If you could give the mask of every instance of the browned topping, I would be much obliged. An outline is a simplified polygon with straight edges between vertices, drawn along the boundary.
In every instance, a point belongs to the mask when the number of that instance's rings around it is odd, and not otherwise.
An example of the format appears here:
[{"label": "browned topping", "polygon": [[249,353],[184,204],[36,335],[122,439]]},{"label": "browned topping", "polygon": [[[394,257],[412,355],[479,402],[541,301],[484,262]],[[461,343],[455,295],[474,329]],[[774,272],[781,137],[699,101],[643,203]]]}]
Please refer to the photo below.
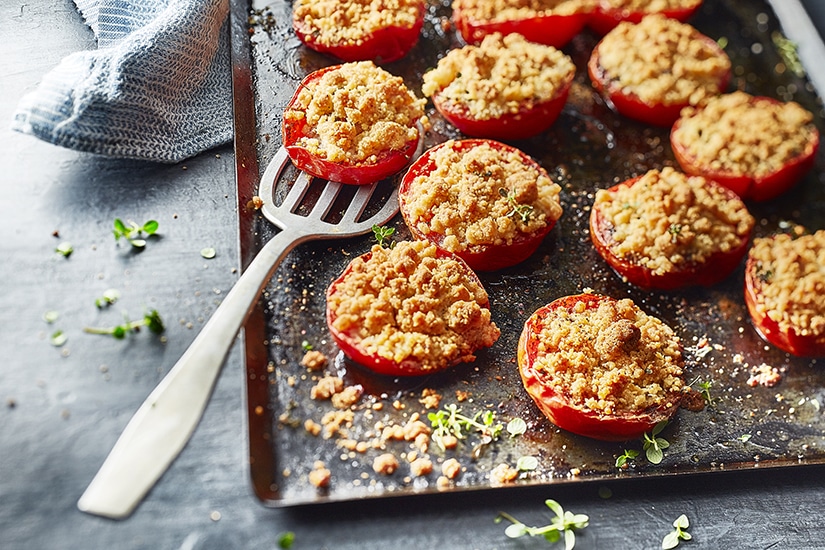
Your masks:
[{"label": "browned topping", "polygon": [[673,137],[699,165],[711,170],[758,177],[765,176],[776,171],[791,160],[809,151],[812,136],[816,129],[813,123],[813,115],[795,102],[778,102],[737,91],[710,99],[698,108],[687,108],[683,111]]},{"label": "browned topping", "polygon": [[424,74],[422,92],[427,98],[439,92],[440,99],[458,104],[466,108],[472,117],[481,120],[500,117],[555,98],[571,80],[575,72],[575,66],[569,57],[555,48],[530,42],[517,34],[502,35],[492,34],[486,36],[479,46],[469,45],[451,51],[439,61],[437,67]]},{"label": "browned topping", "polygon": [[397,362],[412,359],[420,362],[423,371],[440,369],[464,361],[473,361],[475,350],[492,345],[499,338],[500,331],[491,320],[487,294],[481,285],[469,275],[466,266],[451,258],[439,257],[435,246],[421,241],[399,242],[391,250],[375,245],[368,259],[358,258],[353,261],[347,275],[333,288],[328,297],[328,306],[334,315],[333,328],[357,337],[366,352]]},{"label": "browned topping", "polygon": [[[461,142],[449,141],[431,152],[431,159],[435,166],[433,171],[413,179],[403,199],[409,221],[425,234],[434,233],[445,236],[441,244],[447,251],[460,252],[483,246],[512,244],[514,240],[540,232],[560,218],[562,211],[559,198],[560,186],[552,181],[544,170],[526,163],[518,150],[495,148],[485,141],[475,147],[456,150]],[[517,207],[533,208],[525,219],[513,210]]]},{"label": "browned topping", "polygon": [[638,24],[627,22],[621,23],[606,35],[598,46],[599,64],[611,81],[611,87],[626,94],[634,94],[645,103],[652,104],[662,103],[667,105],[684,103],[697,104],[704,98],[720,93],[719,84],[722,77],[730,70],[731,64],[726,54],[690,25],[659,15],[648,15]]},{"label": "browned topping", "polygon": [[405,145],[419,137],[419,131],[416,125],[424,115],[425,100],[417,98],[405,85],[402,78],[394,76],[370,61],[345,63],[325,73],[310,86],[301,86],[294,107],[285,111],[283,120],[298,123],[305,121],[308,134],[297,142],[313,154],[330,161],[351,164],[374,164],[379,154],[388,150],[395,151],[403,149]]},{"label": "browned topping", "polygon": [[756,238],[749,253],[751,261],[755,262],[755,274],[758,279],[756,309],[776,323],[783,332],[791,330],[801,336],[814,336],[820,341],[825,341],[825,230],[820,230],[815,233],[798,237],[783,234],[770,238]]},{"label": "browned topping", "polygon": [[338,410],[326,413],[322,418],[321,423],[323,426],[323,436],[325,439],[329,439],[335,436],[340,435],[344,432],[347,427],[351,426],[354,416],[353,412],[350,410]]},{"label": "browned topping", "polygon": [[397,458],[392,453],[385,453],[376,457],[373,462],[373,470],[377,473],[388,475],[393,474],[397,469],[399,465]]},{"label": "browned topping", "polygon": [[348,386],[331,396],[331,401],[333,406],[338,409],[345,409],[352,406],[360,400],[363,390],[360,386]]},{"label": "browned topping", "polygon": [[600,4],[603,9],[621,9],[630,12],[656,13],[668,10],[688,8],[692,8],[701,2],[701,0],[600,0]]},{"label": "browned topping", "polygon": [[608,414],[623,412],[636,412],[667,403],[671,393],[681,391],[683,384],[681,346],[678,338],[672,330],[660,320],[644,313],[629,299],[617,300],[601,300],[596,308],[586,306],[584,302],[578,302],[572,311],[558,309],[546,318],[538,335],[538,354],[534,366],[539,375],[556,393],[566,396],[579,405]]},{"label": "browned topping", "polygon": [[335,394],[343,390],[343,379],[333,376],[325,376],[318,381],[316,385],[312,387],[310,395],[312,399],[319,400],[323,400],[330,399]]},{"label": "browned topping", "polygon": [[763,364],[751,368],[747,384],[752,387],[760,386],[769,387],[773,387],[780,383],[782,378],[778,368]]},{"label": "browned topping", "polygon": [[293,9],[293,20],[306,34],[311,34],[316,43],[327,46],[332,46],[344,43],[360,43],[364,38],[381,29],[389,27],[412,28],[420,15],[422,2],[418,0],[351,0],[344,2],[337,0],[296,0]]},{"label": "browned topping", "polygon": [[301,359],[301,365],[313,371],[322,370],[327,365],[328,361],[327,357],[322,352],[309,349]]},{"label": "browned topping", "polygon": [[690,265],[704,263],[714,254],[728,252],[737,248],[749,235],[755,222],[742,201],[721,187],[702,178],[688,176],[669,167],[660,170],[650,170],[631,186],[621,185],[609,190],[598,190],[592,211],[601,215],[612,232],[609,248],[616,256],[646,267],[656,274],[668,273]]},{"label": "browned topping", "polygon": [[481,21],[503,21],[518,20],[550,15],[568,15],[591,12],[595,4],[595,0],[453,0],[452,4],[453,10],[460,10],[464,13],[466,18]]}]

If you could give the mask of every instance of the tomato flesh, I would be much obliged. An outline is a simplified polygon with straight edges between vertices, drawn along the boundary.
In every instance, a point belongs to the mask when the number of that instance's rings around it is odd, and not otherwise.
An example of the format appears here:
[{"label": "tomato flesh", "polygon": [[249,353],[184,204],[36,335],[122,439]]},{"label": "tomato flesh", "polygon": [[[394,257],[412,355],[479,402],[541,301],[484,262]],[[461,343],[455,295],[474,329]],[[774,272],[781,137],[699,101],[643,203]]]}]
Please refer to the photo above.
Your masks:
[{"label": "tomato flesh", "polygon": [[757,273],[757,262],[750,257],[746,264],[744,287],[745,302],[753,325],[758,334],[767,342],[786,352],[799,357],[825,357],[825,339],[819,338],[812,334],[808,335],[800,335],[791,327],[784,329],[764,312],[760,311],[758,305],[763,301],[760,297],[762,284]]},{"label": "tomato flesh", "polygon": [[642,411],[614,413],[609,415],[585,407],[568,396],[557,392],[545,382],[534,366],[537,359],[540,355],[538,336],[541,332],[544,320],[559,311],[572,311],[577,302],[584,302],[587,308],[597,309],[600,301],[613,299],[604,296],[584,294],[562,297],[536,311],[526,322],[518,342],[517,357],[518,366],[524,387],[541,412],[556,426],[572,433],[596,439],[608,441],[624,441],[638,438],[662,421],[667,420],[675,413],[681,400],[681,393],[673,393],[666,402],[656,407]]},{"label": "tomato flesh", "polygon": [[[648,124],[661,127],[670,127],[678,119],[682,109],[690,105],[687,100],[674,103],[654,102],[648,102],[643,100],[635,93],[623,90],[600,65],[599,45],[596,45],[587,63],[588,74],[594,87],[602,96],[613,110],[626,117]],[[729,70],[719,76],[718,89],[722,90],[726,89],[730,81],[731,75]],[[719,51],[721,55],[726,55],[711,38],[702,37],[710,44]]]},{"label": "tomato flesh", "polygon": [[[297,168],[311,175],[328,180],[347,184],[362,185],[371,184],[398,173],[408,164],[415,154],[422,136],[420,130],[418,139],[409,140],[401,149],[395,150],[388,149],[378,154],[376,161],[369,163],[347,163],[330,161],[312,152],[300,144],[301,139],[310,134],[310,129],[304,118],[299,121],[285,119],[282,127],[284,147],[293,163]],[[327,72],[335,70],[341,66],[332,66],[315,71],[304,78],[285,109],[287,111],[294,109],[298,102],[299,95],[302,88],[311,87]]]},{"label": "tomato flesh", "polygon": [[[670,134],[671,147],[678,163],[685,173],[701,176],[715,181],[730,189],[744,200],[752,200],[756,202],[763,202],[776,198],[792,188],[813,168],[820,143],[819,131],[814,127],[811,139],[804,151],[774,171],[762,176],[736,173],[729,170],[717,169],[704,165],[693,155],[688,150],[686,145],[678,141],[675,136],[681,122],[680,119],[675,121]],[[781,103],[777,100],[769,97],[754,97],[752,102],[767,101],[773,103]]]},{"label": "tomato flesh", "polygon": [[[431,365],[426,365],[416,358],[407,358],[399,362],[366,350],[356,329],[349,331],[343,331],[336,328],[334,323],[337,317],[334,311],[327,305],[326,312],[326,320],[331,336],[336,344],[349,359],[377,374],[387,376],[401,376],[406,377],[432,374],[461,363],[461,358],[457,358],[453,363],[446,364],[439,368],[435,368]],[[329,297],[335,292],[337,286],[354,270],[352,261],[340,276],[331,283],[326,292],[328,305]],[[466,277],[473,280],[477,285],[482,286],[481,282],[473,271],[465,263],[466,271]],[[438,249],[438,257],[456,257],[446,252]],[[489,300],[479,303],[482,308],[489,309]],[[360,257],[366,261],[371,257],[371,252],[367,252]]]},{"label": "tomato flesh", "polygon": [[423,23],[425,9],[424,2],[420,2],[418,17],[412,27],[394,25],[380,28],[358,40],[347,41],[331,44],[320,43],[313,28],[307,25],[302,21],[293,19],[293,27],[298,37],[307,47],[318,52],[330,55],[346,62],[371,60],[379,64],[386,64],[402,58],[414,47],[419,38]]},{"label": "tomato flesh", "polygon": [[515,20],[501,21],[489,21],[474,19],[471,15],[460,9],[454,9],[453,14],[453,21],[459,33],[467,44],[480,44],[484,37],[490,34],[497,33],[505,35],[513,33],[521,34],[529,41],[559,48],[563,47],[582,31],[589,17],[589,13],[578,13],[566,15],[551,14]]},{"label": "tomato flesh", "polygon": [[644,17],[653,13],[657,13],[682,22],[685,22],[693,16],[702,5],[702,0],[698,0],[691,6],[676,8],[670,8],[655,12],[630,11],[622,8],[605,7],[601,2],[597,7],[588,20],[587,25],[596,32],[602,35],[606,34],[614,28],[620,23],[625,21],[633,23],[639,23]]},{"label": "tomato flesh", "polygon": [[[728,251],[714,253],[703,263],[694,263],[685,265],[679,270],[658,274],[646,266],[615,254],[611,248],[613,241],[611,224],[605,220],[598,208],[592,208],[590,219],[590,235],[595,248],[616,273],[628,282],[643,289],[672,290],[694,286],[712,286],[727,278],[740,264],[747,252],[750,234],[746,237],[742,238],[737,246]],[[641,179],[641,175],[610,188],[615,189],[621,186],[631,186]],[[735,198],[731,190],[726,190],[730,198]],[[707,185],[715,185],[712,181]]]},{"label": "tomato flesh", "polygon": [[[408,207],[411,183],[419,176],[426,176],[437,168],[431,157],[438,147],[450,146],[459,151],[465,151],[482,144],[486,144],[496,149],[518,151],[524,163],[544,172],[542,167],[527,155],[508,145],[488,139],[466,139],[442,144],[425,151],[409,168],[402,179],[399,188],[399,197],[400,211],[405,222],[414,238],[428,241],[447,252],[443,247],[444,235],[440,233],[422,231],[411,218]],[[542,231],[525,235],[520,235],[509,244],[474,245],[462,251],[451,252],[462,259],[473,271],[494,271],[510,267],[522,262],[532,255],[555,225],[556,220],[548,223]]]},{"label": "tomato flesh", "polygon": [[465,106],[446,99],[437,91],[432,98],[433,104],[446,120],[467,136],[506,140],[517,140],[530,138],[549,128],[558,118],[567,100],[574,75],[572,73],[569,78],[553,98],[527,106],[523,107],[514,113],[508,113],[498,117],[483,119],[473,117]]}]

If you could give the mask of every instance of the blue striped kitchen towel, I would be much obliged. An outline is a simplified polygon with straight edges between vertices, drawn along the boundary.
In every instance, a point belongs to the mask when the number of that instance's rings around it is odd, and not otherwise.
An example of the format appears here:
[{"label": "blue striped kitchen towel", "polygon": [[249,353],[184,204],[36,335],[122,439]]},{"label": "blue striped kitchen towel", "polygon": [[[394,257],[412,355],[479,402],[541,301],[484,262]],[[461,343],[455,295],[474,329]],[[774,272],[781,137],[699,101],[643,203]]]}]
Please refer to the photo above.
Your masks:
[{"label": "blue striped kitchen towel", "polygon": [[56,145],[106,156],[175,163],[232,140],[232,96],[228,22],[229,0],[74,0],[79,11],[97,38],[98,49],[70,54],[44,78],[36,89],[22,98],[13,116],[12,129],[29,134]]}]

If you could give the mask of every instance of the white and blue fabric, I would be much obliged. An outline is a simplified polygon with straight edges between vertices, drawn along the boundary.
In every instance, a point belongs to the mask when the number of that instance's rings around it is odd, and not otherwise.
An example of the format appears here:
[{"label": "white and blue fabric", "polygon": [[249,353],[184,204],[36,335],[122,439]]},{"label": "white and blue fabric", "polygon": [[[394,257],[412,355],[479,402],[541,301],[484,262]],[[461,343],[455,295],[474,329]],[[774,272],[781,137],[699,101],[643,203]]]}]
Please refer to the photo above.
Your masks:
[{"label": "white and blue fabric", "polygon": [[55,68],[44,77],[36,89],[22,98],[13,116],[12,129],[29,134],[56,145],[105,156],[175,163],[232,140],[232,96],[228,20],[229,0],[74,0],[79,11],[96,36],[98,49],[70,54]]}]

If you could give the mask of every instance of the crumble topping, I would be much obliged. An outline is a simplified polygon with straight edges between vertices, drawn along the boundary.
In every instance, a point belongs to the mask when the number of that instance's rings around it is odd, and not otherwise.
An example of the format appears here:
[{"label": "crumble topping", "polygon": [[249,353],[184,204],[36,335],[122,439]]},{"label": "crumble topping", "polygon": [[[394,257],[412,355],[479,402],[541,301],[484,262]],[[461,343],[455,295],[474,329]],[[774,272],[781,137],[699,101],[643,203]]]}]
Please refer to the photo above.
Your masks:
[{"label": "crumble topping", "polygon": [[778,324],[782,331],[792,330],[802,336],[814,336],[819,340],[825,340],[825,230],[820,230],[815,233],[794,237],[785,233],[773,237],[755,239],[749,254],[750,260],[755,262],[755,276],[759,279],[756,309]]},{"label": "crumble topping", "polygon": [[453,10],[461,10],[467,18],[472,20],[497,22],[526,19],[540,16],[555,15],[568,15],[591,12],[595,4],[595,0],[453,0],[452,5]]},{"label": "crumble topping", "polygon": [[464,264],[451,257],[439,257],[435,246],[423,241],[401,241],[390,250],[374,245],[368,259],[358,258],[353,261],[347,275],[332,288],[327,298],[329,307],[334,316],[333,327],[356,337],[366,352],[398,362],[413,358],[420,362],[424,370],[437,370],[462,362],[474,361],[474,351],[493,345],[501,333],[491,319],[487,293]]},{"label": "crumble topping", "polygon": [[389,150],[401,150],[408,143],[419,138],[417,124],[424,116],[425,100],[417,98],[406,86],[402,78],[393,75],[369,61],[344,63],[325,73],[309,86],[301,86],[294,106],[284,112],[284,120],[298,123],[305,121],[307,128],[306,135],[297,142],[313,154],[331,161],[349,164],[375,163],[379,160],[378,155]]},{"label": "crumble topping", "polygon": [[683,389],[681,344],[674,331],[660,320],[644,313],[629,299],[616,300],[606,299],[599,302],[597,307],[587,307],[581,300],[570,310],[563,308],[557,309],[543,319],[540,332],[532,336],[538,340],[538,353],[534,365],[537,372],[554,391],[587,408],[609,414],[640,411],[663,404],[673,392],[679,392]]},{"label": "crumble topping", "polygon": [[[498,149],[483,141],[473,148],[455,149],[460,142],[449,141],[431,152],[431,161],[436,166],[432,172],[414,178],[403,198],[409,222],[424,234],[433,233],[444,235],[442,247],[455,253],[481,246],[512,244],[517,239],[540,232],[558,220],[562,213],[559,196],[561,189],[538,165],[525,163],[523,153],[513,148]],[[526,221],[513,209],[518,206],[533,207]]]},{"label": "crumble topping", "polygon": [[700,164],[712,170],[759,177],[773,173],[791,160],[808,151],[812,135],[816,130],[811,113],[795,102],[777,102],[771,99],[752,96],[744,92],[738,91],[710,99],[699,108],[684,108],[672,139],[687,149],[688,154]]},{"label": "crumble topping", "polygon": [[690,25],[658,14],[645,16],[640,23],[622,22],[607,34],[598,45],[599,64],[611,82],[610,86],[619,89],[626,94],[634,94],[642,101],[649,104],[661,103],[666,105],[683,103],[696,104],[706,97],[720,93],[720,80],[731,68],[730,59],[718,46]]},{"label": "crumble topping", "polygon": [[613,235],[607,240],[610,249],[615,255],[643,266],[659,275],[683,268],[687,265],[705,263],[715,254],[728,252],[741,245],[749,236],[755,222],[744,203],[724,188],[702,177],[688,176],[669,167],[649,171],[631,186],[620,185],[610,189],[597,191],[592,212],[600,214]]},{"label": "crumble topping", "polygon": [[518,34],[503,35],[495,33],[486,36],[478,46],[470,45],[452,50],[438,62],[437,67],[424,74],[422,91],[425,96],[430,97],[437,93],[444,100],[464,106],[473,118],[483,120],[500,117],[555,98],[571,81],[575,73],[575,66],[569,57],[555,48],[530,42]]},{"label": "crumble topping", "polygon": [[329,46],[345,43],[361,43],[364,38],[378,30],[389,27],[412,28],[421,14],[422,0],[351,0],[347,2],[341,2],[337,0],[296,0],[293,9],[293,21],[309,34],[313,35],[318,43]]},{"label": "crumble topping", "polygon": [[600,6],[604,9],[609,9],[614,10],[619,9],[631,12],[654,13],[675,9],[691,8],[702,2],[702,0],[600,0]]}]

